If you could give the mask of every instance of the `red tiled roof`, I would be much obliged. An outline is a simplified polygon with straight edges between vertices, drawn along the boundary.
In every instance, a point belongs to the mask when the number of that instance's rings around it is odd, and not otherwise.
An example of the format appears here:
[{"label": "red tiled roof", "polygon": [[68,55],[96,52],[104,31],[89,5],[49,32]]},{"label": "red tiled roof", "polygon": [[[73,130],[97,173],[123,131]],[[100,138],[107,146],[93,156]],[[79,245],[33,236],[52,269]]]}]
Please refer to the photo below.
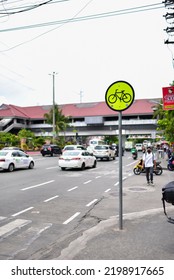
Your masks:
[{"label": "red tiled roof", "polygon": [[[117,112],[112,110],[107,106],[105,102],[93,102],[89,103],[69,104],[67,104],[59,105],[59,107],[62,111],[62,113],[66,116],[78,117],[93,116],[109,116],[116,115],[119,113]],[[13,105],[8,105],[4,104],[0,106],[0,117],[18,117],[30,119],[42,119],[44,118],[44,114],[49,112],[51,107],[51,105],[45,106],[39,106],[21,107]],[[160,99],[155,99],[151,100],[147,99],[138,99],[140,100],[135,100],[133,104],[126,110],[121,113],[124,115],[135,115],[150,114],[154,113],[152,108],[156,104],[152,101],[160,101]]]}]

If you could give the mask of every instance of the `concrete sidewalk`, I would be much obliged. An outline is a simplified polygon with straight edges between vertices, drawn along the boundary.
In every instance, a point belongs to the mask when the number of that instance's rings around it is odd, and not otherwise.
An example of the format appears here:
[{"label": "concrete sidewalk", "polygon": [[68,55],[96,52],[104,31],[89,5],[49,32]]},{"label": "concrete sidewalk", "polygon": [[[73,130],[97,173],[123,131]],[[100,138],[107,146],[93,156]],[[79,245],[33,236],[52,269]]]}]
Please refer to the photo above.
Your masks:
[{"label": "concrete sidewalk", "polygon": [[[174,178],[174,173],[165,170],[162,176],[154,176],[155,187],[150,186],[146,186],[145,173],[138,176],[133,175],[127,180],[123,181],[123,229],[120,230],[119,223],[119,196],[118,187],[113,191],[104,195],[100,203],[96,204],[85,219],[84,223],[93,219],[97,219],[99,223],[83,232],[82,230],[82,235],[70,242],[68,246],[62,250],[60,256],[54,259],[65,260],[100,260],[104,259],[117,260],[141,260],[145,259],[149,260],[153,259],[160,260],[174,260],[174,224],[168,223],[166,216],[164,215],[161,198],[162,198],[162,187],[167,183],[166,179],[171,182]],[[174,206],[167,204],[167,211],[174,219]],[[166,164],[166,160],[162,162],[162,166]]]}]

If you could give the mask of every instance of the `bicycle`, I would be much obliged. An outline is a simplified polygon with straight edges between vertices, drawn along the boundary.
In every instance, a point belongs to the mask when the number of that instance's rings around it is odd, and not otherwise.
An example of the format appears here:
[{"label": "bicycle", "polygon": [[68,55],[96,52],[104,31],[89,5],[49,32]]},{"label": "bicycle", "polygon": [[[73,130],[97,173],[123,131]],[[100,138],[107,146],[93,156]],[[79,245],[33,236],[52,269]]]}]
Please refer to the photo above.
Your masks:
[{"label": "bicycle", "polygon": [[[111,94],[108,99],[109,103],[110,103],[112,104],[117,102],[117,99],[120,99],[118,100],[125,102],[123,103],[127,103],[131,101],[131,95],[129,93],[125,93],[125,90],[123,90],[119,92],[118,93],[118,89],[116,89],[114,94]],[[121,94],[121,96],[117,95],[120,94]]]}]

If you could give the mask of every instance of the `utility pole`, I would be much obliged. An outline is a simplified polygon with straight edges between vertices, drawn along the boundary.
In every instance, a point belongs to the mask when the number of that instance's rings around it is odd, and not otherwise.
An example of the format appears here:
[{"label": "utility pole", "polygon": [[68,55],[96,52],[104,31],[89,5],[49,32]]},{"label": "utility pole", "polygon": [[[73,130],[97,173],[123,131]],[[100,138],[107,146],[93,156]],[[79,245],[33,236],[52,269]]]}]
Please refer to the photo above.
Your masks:
[{"label": "utility pole", "polygon": [[53,110],[52,108],[53,114],[53,128],[52,132],[53,136],[53,144],[55,141],[56,132],[55,129],[55,75],[58,73],[54,72],[52,74],[48,74],[52,76],[53,91]]}]

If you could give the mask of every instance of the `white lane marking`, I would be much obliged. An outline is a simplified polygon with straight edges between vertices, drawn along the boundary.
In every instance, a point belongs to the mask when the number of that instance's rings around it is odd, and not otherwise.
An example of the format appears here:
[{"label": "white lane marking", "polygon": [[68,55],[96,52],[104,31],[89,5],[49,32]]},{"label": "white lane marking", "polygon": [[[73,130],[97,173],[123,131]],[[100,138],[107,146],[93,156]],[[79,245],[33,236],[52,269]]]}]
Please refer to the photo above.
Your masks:
[{"label": "white lane marking", "polygon": [[82,184],[87,184],[91,182],[93,180],[90,180],[85,182]]},{"label": "white lane marking", "polygon": [[76,186],[67,190],[69,192],[74,190],[78,188],[78,186]]},{"label": "white lane marking", "polygon": [[90,203],[89,203],[85,206],[88,207],[90,206],[97,201],[99,200],[97,199],[92,200]]},{"label": "white lane marking", "polygon": [[4,236],[5,235],[9,235],[15,231],[16,230],[23,227],[24,226],[31,222],[30,220],[18,219],[15,220],[1,227],[0,228],[0,237]]},{"label": "white lane marking", "polygon": [[55,167],[47,167],[46,170],[55,169],[59,167],[57,166],[53,166]]},{"label": "white lane marking", "polygon": [[23,210],[12,215],[14,217],[26,212],[34,208],[35,207],[30,207],[28,208]]},{"label": "white lane marking", "polygon": [[119,182],[117,182],[113,185],[115,186],[119,185]]},{"label": "white lane marking", "polygon": [[95,179],[101,178],[101,176],[96,176]]},{"label": "white lane marking", "polygon": [[134,164],[135,165],[137,161],[130,163],[126,165],[127,167],[133,165]]},{"label": "white lane marking", "polygon": [[44,200],[44,202],[48,202],[54,199],[60,197],[57,195],[48,199]]},{"label": "white lane marking", "polygon": [[2,220],[6,218],[7,217],[0,216],[0,220]]},{"label": "white lane marking", "polygon": [[109,189],[105,190],[105,193],[109,192],[111,189],[110,187]]},{"label": "white lane marking", "polygon": [[126,178],[128,177],[123,177],[123,179],[122,180],[128,179]]},{"label": "white lane marking", "polygon": [[35,188],[48,184],[52,183],[56,180],[53,180],[46,182],[32,186],[21,189],[23,191],[30,189]]},{"label": "white lane marking", "polygon": [[80,213],[81,212],[76,212],[76,213],[64,222],[63,223],[65,226],[67,224],[77,217]]}]

